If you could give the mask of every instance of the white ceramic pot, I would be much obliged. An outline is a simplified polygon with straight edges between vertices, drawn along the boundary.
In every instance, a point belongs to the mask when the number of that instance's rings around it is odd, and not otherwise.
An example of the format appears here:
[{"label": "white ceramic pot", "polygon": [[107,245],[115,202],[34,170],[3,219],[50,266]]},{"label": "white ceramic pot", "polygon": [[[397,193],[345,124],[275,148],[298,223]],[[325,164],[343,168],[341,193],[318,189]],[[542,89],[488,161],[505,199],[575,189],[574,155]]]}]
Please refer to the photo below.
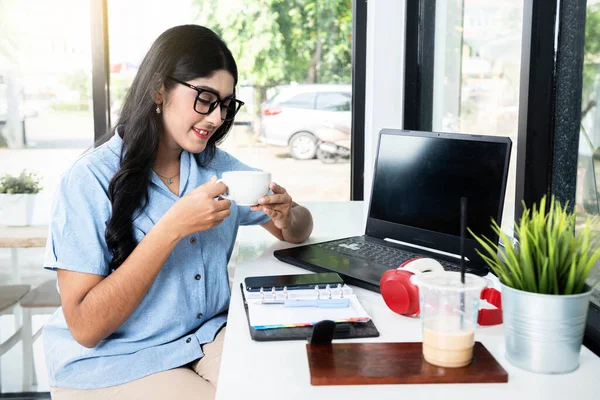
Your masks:
[{"label": "white ceramic pot", "polygon": [[0,194],[0,224],[10,226],[26,226],[31,225],[36,194]]}]

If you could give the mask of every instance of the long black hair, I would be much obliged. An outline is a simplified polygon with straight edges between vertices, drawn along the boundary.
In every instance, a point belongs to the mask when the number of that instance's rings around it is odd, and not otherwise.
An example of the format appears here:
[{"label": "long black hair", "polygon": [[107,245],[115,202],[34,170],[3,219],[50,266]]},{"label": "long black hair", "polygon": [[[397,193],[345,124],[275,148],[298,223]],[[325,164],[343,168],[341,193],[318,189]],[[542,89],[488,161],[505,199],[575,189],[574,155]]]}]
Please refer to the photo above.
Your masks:
[{"label": "long black hair", "polygon": [[[132,223],[136,210],[142,210],[148,203],[148,187],[163,128],[161,116],[156,113],[154,100],[162,84],[165,89],[165,98],[176,83],[166,78],[171,77],[184,81],[208,77],[218,70],[227,70],[234,77],[234,88],[238,79],[237,66],[231,53],[221,38],[208,28],[196,25],[184,25],[171,28],[160,35],[152,45],[142,62],[124,101],[121,112],[115,127],[99,143],[105,142],[117,133],[123,138],[123,147],[120,158],[120,167],[109,184],[108,193],[112,206],[112,213],[106,229],[105,238],[108,248],[112,255],[110,269],[116,269],[124,262],[137,245],[133,235]],[[208,142],[201,156],[195,155],[199,164],[210,162],[214,156],[216,147],[225,137],[231,128],[233,121],[224,121]]]}]

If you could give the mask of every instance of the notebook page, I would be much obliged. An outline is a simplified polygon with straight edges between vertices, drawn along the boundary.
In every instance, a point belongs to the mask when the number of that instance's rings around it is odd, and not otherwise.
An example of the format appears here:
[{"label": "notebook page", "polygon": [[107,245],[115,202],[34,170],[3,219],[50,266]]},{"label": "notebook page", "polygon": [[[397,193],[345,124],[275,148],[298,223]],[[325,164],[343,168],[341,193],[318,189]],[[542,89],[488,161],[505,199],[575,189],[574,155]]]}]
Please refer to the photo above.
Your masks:
[{"label": "notebook page", "polygon": [[255,329],[267,329],[287,327],[308,326],[313,325],[323,320],[331,320],[335,322],[368,322],[370,318],[354,294],[347,297],[350,301],[349,307],[345,308],[328,308],[306,307],[286,307],[282,304],[262,304],[262,301],[258,299],[248,299],[248,308],[250,323]]}]

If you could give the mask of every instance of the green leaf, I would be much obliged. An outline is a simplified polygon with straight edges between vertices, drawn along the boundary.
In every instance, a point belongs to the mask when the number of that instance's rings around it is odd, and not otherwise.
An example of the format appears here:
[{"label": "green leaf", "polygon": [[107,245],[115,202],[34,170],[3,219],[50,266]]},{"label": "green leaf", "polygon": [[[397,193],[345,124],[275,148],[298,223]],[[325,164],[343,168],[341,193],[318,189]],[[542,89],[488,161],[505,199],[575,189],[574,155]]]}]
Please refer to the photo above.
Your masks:
[{"label": "green leaf", "polygon": [[568,295],[573,294],[573,290],[575,283],[576,274],[577,256],[574,254],[572,258],[571,266],[570,266],[568,278],[565,285],[564,294]]},{"label": "green leaf", "polygon": [[552,287],[549,283],[548,280],[549,273],[548,272],[548,268],[549,260],[550,259],[546,258],[543,263],[542,268],[542,272],[540,277],[539,288],[539,293],[541,293],[546,294],[551,293]]},{"label": "green leaf", "polygon": [[580,279],[575,289],[575,293],[581,293],[584,289],[587,278],[593,269],[596,263],[600,257],[600,247],[595,250],[583,264],[584,265],[579,273]]},{"label": "green leaf", "polygon": [[493,222],[493,228],[496,233],[500,235],[504,244],[504,246],[506,257],[506,263],[509,267],[515,279],[518,283],[521,288],[522,286],[522,276],[521,271],[519,267],[519,263],[518,256],[514,250],[513,245],[507,235],[502,232],[500,228],[494,220]]},{"label": "green leaf", "polygon": [[523,281],[525,290],[537,293],[537,284],[534,269],[534,262],[532,252],[532,247],[529,229],[529,226],[521,226],[522,235],[520,243],[520,251],[519,253],[520,257],[519,261],[522,271],[524,279]]}]

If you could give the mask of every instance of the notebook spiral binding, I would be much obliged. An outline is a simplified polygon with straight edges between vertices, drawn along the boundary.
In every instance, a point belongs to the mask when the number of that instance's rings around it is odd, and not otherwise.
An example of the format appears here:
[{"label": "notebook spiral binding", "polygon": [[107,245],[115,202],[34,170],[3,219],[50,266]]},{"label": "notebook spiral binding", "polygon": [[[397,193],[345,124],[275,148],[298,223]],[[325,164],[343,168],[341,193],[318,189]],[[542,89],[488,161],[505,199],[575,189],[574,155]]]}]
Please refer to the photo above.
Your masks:
[{"label": "notebook spiral binding", "polygon": [[259,292],[245,292],[246,299],[259,300],[263,302],[274,301],[297,300],[309,300],[332,299],[343,299],[353,294],[353,290],[347,285],[338,284],[337,286],[333,287],[327,284],[324,289],[315,284],[314,289],[289,290],[285,286],[282,290],[278,290],[274,287],[265,289],[261,287]]}]

